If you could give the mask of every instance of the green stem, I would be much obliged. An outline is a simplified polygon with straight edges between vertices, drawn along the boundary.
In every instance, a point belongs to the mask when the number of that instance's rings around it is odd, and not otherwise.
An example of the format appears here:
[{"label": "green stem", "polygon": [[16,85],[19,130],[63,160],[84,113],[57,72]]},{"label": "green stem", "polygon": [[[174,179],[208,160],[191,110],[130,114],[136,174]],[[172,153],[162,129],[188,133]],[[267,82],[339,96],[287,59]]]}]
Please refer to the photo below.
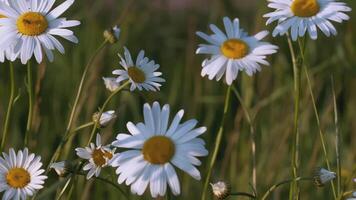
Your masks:
[{"label": "green stem", "polygon": [[336,138],[335,143],[336,143],[335,147],[336,155],[337,173],[337,196],[340,197],[341,195],[341,181],[342,183],[341,176],[341,137],[338,126],[338,114],[336,97],[334,84],[334,80],[335,79],[331,78],[332,88],[333,99],[334,113],[335,132],[335,136]]},{"label": "green stem", "polygon": [[27,123],[25,136],[24,141],[24,145],[27,146],[29,141],[29,138],[31,133],[31,129],[33,117],[33,92],[32,75],[32,70],[30,61],[28,61],[27,66],[27,85],[29,110],[28,111],[28,118]]},{"label": "green stem", "polygon": [[291,183],[295,182],[304,181],[313,181],[313,178],[302,177],[298,177],[293,179],[283,181],[276,184],[270,187],[266,192],[261,199],[262,200],[266,200],[269,195],[277,188],[282,185]]},{"label": "green stem", "polygon": [[[298,62],[293,46],[290,36],[288,34],[287,38],[292,60],[293,67],[294,85],[294,126],[293,130],[294,136],[294,141],[292,149],[292,159],[291,164],[293,177],[295,180],[298,176],[299,166],[299,117],[300,95],[300,79],[301,75],[300,70],[300,65]],[[291,183],[289,198],[291,200],[295,199],[299,199],[299,186],[297,182],[293,181],[292,185]]]},{"label": "green stem", "polygon": [[223,115],[218,132],[217,136],[215,142],[216,140],[215,146],[213,150],[212,156],[208,167],[208,170],[204,184],[203,191],[202,195],[201,200],[206,200],[206,197],[208,189],[210,179],[212,171],[212,169],[214,166],[219,149],[221,142],[224,129],[225,119],[226,119],[230,102],[231,86],[229,86],[226,93],[225,98],[224,108]]},{"label": "green stem", "polygon": [[80,96],[81,96],[84,85],[89,69],[93,62],[95,58],[108,42],[106,39],[96,50],[92,56],[90,58],[86,66],[82,75],[80,83],[77,91],[75,100],[71,111],[70,114],[69,120],[66,129],[66,131],[61,142],[60,142],[51,158],[51,159],[47,167],[46,174],[48,173],[50,168],[49,168],[51,164],[55,162],[58,158],[64,145],[66,142],[65,138],[69,138],[68,134],[70,134],[75,114],[76,114],[77,106],[79,102]]},{"label": "green stem", "polygon": [[253,170],[252,175],[252,181],[254,189],[257,191],[257,172],[256,168],[257,164],[256,159],[256,138],[254,124],[253,120],[249,112],[247,107],[244,102],[241,96],[235,86],[232,86],[232,90],[235,95],[239,101],[245,115],[246,119],[249,124],[250,128],[251,142],[252,163]]},{"label": "green stem", "polygon": [[131,82],[127,81],[118,88],[113,92],[110,95],[106,100],[102,106],[99,111],[97,120],[94,123],[94,125],[91,132],[90,137],[88,141],[87,145],[89,145],[93,138],[96,130],[100,125],[100,119],[103,113],[111,99],[123,89]]},{"label": "green stem", "polygon": [[103,48],[104,48],[108,41],[106,39],[96,50],[92,56],[90,58],[86,66],[82,75],[81,80],[79,85],[74,103],[72,108],[67,126],[66,130],[67,134],[70,130],[74,119],[75,113],[76,115],[77,106],[79,102],[80,96],[81,96],[84,85],[85,80],[90,67],[92,64],[95,58]]},{"label": "green stem", "polygon": [[[328,155],[326,147],[326,142],[324,138],[324,134],[321,128],[321,122],[320,124],[319,114],[316,105],[316,103],[312,89],[311,83],[308,71],[306,66],[304,64],[304,71],[307,79],[307,83],[310,95],[312,100],[313,108],[315,115],[319,131],[319,134],[321,142],[325,160],[327,167],[329,171],[332,171],[331,168],[330,162],[328,158]],[[334,182],[332,180],[331,183],[334,199],[336,200],[337,198]],[[338,174],[339,177],[342,174]]]},{"label": "green stem", "polygon": [[252,194],[244,192],[233,192],[229,195],[232,196],[242,196],[249,197],[255,199],[257,199],[255,198],[257,197]]},{"label": "green stem", "polygon": [[[129,197],[127,193],[121,188],[119,186],[117,183],[111,182],[111,181],[104,178],[100,177],[93,176],[94,179],[108,184],[112,186],[118,190],[119,192],[120,190],[120,193],[124,195],[126,199],[129,199]],[[87,175],[85,174],[80,172],[76,172],[76,175],[80,175],[85,177]]]},{"label": "green stem", "polygon": [[12,109],[14,101],[15,86],[14,71],[14,67],[12,62],[10,62],[10,96],[8,105],[5,120],[3,130],[2,138],[1,142],[0,151],[4,151],[3,150],[5,144],[6,138],[8,132],[10,119],[11,117]]}]

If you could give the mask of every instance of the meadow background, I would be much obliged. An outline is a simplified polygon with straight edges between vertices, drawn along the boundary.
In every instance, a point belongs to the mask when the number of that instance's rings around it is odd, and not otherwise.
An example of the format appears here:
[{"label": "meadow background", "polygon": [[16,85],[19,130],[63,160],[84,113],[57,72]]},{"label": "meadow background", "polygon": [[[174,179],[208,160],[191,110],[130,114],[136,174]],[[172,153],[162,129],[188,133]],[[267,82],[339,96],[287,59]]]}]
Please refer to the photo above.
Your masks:
[{"label": "meadow background", "polygon": [[[31,151],[42,156],[43,161],[46,166],[52,154],[65,131],[69,113],[85,64],[94,51],[103,40],[102,31],[117,23],[122,30],[119,43],[105,48],[96,59],[90,71],[79,105],[78,114],[75,118],[75,126],[90,122],[92,115],[109,95],[101,78],[111,76],[111,71],[120,67],[117,52],[123,53],[123,45],[127,46],[136,56],[140,49],[144,49],[148,57],[157,61],[160,65],[166,82],[159,93],[135,92],[123,92],[111,101],[109,108],[117,111],[118,118],[101,132],[105,141],[112,141],[118,132],[126,132],[126,123],[130,121],[137,122],[142,120],[142,104],[158,100],[161,104],[170,103],[173,113],[182,108],[186,111],[185,119],[197,118],[200,125],[208,126],[208,131],[203,136],[207,143],[207,148],[212,149],[221,118],[226,85],[222,82],[211,81],[200,76],[202,56],[194,54],[198,44],[204,42],[194,34],[199,30],[207,33],[210,22],[222,27],[222,16],[239,17],[241,26],[251,34],[266,29],[271,30],[273,26],[266,27],[262,15],[268,12],[266,1],[257,0],[117,0],[78,0],[66,15],[69,19],[79,19],[83,24],[73,29],[80,40],[79,46],[65,42],[66,55],[55,54],[55,62],[51,63],[46,61],[39,65],[33,63],[33,73],[35,77],[35,111],[32,134],[29,145]],[[334,109],[331,78],[334,80],[338,114],[338,127],[342,137],[342,183],[345,191],[356,187],[350,180],[356,176],[356,123],[355,119],[356,105],[356,0],[343,0],[354,10],[349,14],[352,20],[337,26],[339,34],[335,37],[328,38],[319,33],[317,41],[307,40],[307,63],[321,121],[321,128],[325,135],[332,169],[336,170]],[[234,83],[255,119],[257,150],[257,185],[259,193],[264,193],[269,186],[291,177],[290,165],[293,124],[293,77],[292,66],[286,37],[274,38],[270,37],[266,39],[280,47],[279,52],[270,57],[271,67],[265,67],[252,78],[241,72]],[[251,192],[251,162],[249,125],[238,100],[232,97],[222,145],[212,176],[213,181],[224,180],[230,183],[233,191]],[[300,123],[301,155],[300,171],[302,176],[312,176],[314,169],[319,166],[326,167],[319,137],[319,132],[304,74],[302,73],[302,90]],[[5,149],[12,147],[22,149],[26,126],[28,103],[25,83],[26,69],[17,60],[15,70],[16,85],[18,98],[15,104],[10,127],[10,132]],[[84,177],[78,177],[77,185],[74,189],[70,199],[121,199],[121,193],[110,185],[106,185],[99,181],[85,181]],[[9,63],[2,63],[0,69],[0,129],[2,129],[9,93]],[[184,173],[180,173],[182,195],[170,199],[187,199],[192,200],[200,198],[203,181],[196,181]],[[311,182],[301,183],[301,199],[305,200],[320,199],[327,200],[332,198],[330,185],[317,189]],[[85,146],[90,134],[90,128],[83,130],[68,143],[62,156],[72,160],[77,159],[74,148]],[[275,191],[271,199],[286,200],[289,189],[287,185]],[[52,171],[45,187],[64,182],[58,180],[58,176]],[[42,189],[37,196],[43,199],[54,199],[54,194]],[[114,170],[105,170],[100,176],[111,179],[115,182]],[[210,157],[205,157],[200,168],[204,180],[208,162]],[[132,199],[150,199],[149,194],[143,197],[132,196]],[[129,191],[129,187],[122,185],[123,189]]]}]

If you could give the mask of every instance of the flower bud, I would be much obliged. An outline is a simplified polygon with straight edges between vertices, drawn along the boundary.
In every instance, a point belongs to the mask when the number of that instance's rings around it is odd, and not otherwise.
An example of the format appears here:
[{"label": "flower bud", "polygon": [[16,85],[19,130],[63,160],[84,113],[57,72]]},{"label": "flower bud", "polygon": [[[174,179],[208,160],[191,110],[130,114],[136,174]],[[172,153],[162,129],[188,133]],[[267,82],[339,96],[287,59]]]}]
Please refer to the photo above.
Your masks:
[{"label": "flower bud", "polygon": [[103,34],[104,38],[112,44],[116,43],[118,41],[120,34],[120,28],[119,28],[116,26],[115,26],[108,30],[105,30]]},{"label": "flower bud", "polygon": [[69,174],[72,167],[70,162],[66,161],[62,161],[60,162],[52,163],[50,167],[51,168],[55,170],[55,172],[59,175],[57,176],[63,177]]},{"label": "flower bud", "polygon": [[219,200],[223,200],[227,198],[230,194],[230,188],[228,184],[222,181],[219,181],[219,182],[212,184],[214,183],[210,183],[210,184],[212,188],[213,195]]},{"label": "flower bud", "polygon": [[[101,116],[99,121],[99,125],[103,127],[107,126],[111,120],[115,119],[117,117],[115,113],[115,111],[111,110],[109,111],[103,112]],[[99,116],[99,112],[95,113],[94,113],[93,117],[93,121],[96,122],[98,121]]]},{"label": "flower bud", "polygon": [[117,81],[116,83],[116,78],[108,77],[103,77],[104,82],[105,86],[110,92],[114,92],[117,88],[119,88],[120,85]]},{"label": "flower bud", "polygon": [[323,168],[317,168],[314,177],[314,182],[318,187],[322,187],[323,186],[327,183],[331,181],[336,178],[336,173],[325,169]]}]

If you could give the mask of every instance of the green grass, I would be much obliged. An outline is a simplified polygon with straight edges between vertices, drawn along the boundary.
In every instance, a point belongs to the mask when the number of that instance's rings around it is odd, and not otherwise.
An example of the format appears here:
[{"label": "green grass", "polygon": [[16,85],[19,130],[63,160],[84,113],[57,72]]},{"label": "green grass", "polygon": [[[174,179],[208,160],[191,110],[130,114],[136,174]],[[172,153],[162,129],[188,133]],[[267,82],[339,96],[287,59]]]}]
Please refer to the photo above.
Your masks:
[{"label": "green grass", "polygon": [[[111,101],[109,108],[118,111],[118,117],[115,122],[101,131],[106,142],[112,141],[118,132],[126,132],[127,121],[139,122],[142,118],[142,105],[146,102],[158,101],[162,104],[169,103],[173,112],[182,108],[187,112],[184,119],[197,118],[200,125],[208,126],[208,131],[203,136],[211,152],[222,115],[226,86],[221,82],[210,81],[200,76],[202,56],[195,54],[196,45],[202,41],[194,34],[198,30],[208,32],[208,24],[214,23],[222,27],[222,16],[239,17],[242,26],[251,34],[266,29],[272,30],[273,26],[265,27],[265,20],[261,16],[268,11],[265,1],[200,1],[191,1],[191,5],[184,9],[173,9],[167,1],[121,0],[93,1],[77,1],[66,17],[81,20],[82,24],[74,30],[80,41],[79,46],[65,42],[66,55],[55,54],[55,63],[44,62],[40,65],[32,63],[35,87],[39,89],[35,96],[36,102],[33,129],[29,144],[30,150],[41,156],[46,166],[65,131],[70,111],[82,72],[88,59],[102,41],[103,30],[118,22],[122,31],[119,43],[103,50],[93,64],[84,88],[74,126],[78,126],[90,121],[93,114],[109,95],[103,84],[101,77],[110,76],[112,70],[119,68],[117,53],[122,53],[124,44],[136,55],[140,49],[144,49],[148,57],[157,61],[160,65],[166,82],[159,93],[123,92]],[[271,67],[263,67],[261,72],[250,78],[242,72],[234,83],[255,120],[257,152],[257,187],[259,194],[264,193],[271,185],[291,177],[290,161],[293,138],[293,76],[292,65],[286,38],[282,37],[272,38],[267,39],[280,47],[279,52],[270,57]],[[331,78],[334,78],[338,115],[338,125],[342,141],[342,189],[346,191],[356,187],[349,182],[352,177],[356,177],[356,144],[356,125],[355,121],[356,99],[355,87],[356,63],[356,12],[351,11],[351,20],[337,26],[338,36],[328,38],[319,33],[317,41],[308,40],[306,58],[321,124],[321,128],[325,135],[332,170],[336,172],[334,107]],[[251,177],[250,128],[237,98],[233,97],[228,114],[222,144],[212,176],[212,180],[224,180],[230,183],[233,191],[251,192]],[[312,176],[315,168],[321,166],[326,168],[319,136],[319,132],[305,75],[303,71],[301,85],[300,140],[300,174],[305,177]],[[11,147],[22,150],[26,127],[28,104],[25,82],[26,68],[17,61],[15,65],[16,91],[17,99],[14,106],[5,150]],[[118,190],[97,180],[87,182],[83,177],[79,177],[71,199],[124,199]],[[9,63],[2,63],[0,69],[0,130],[2,130],[9,94]],[[185,174],[179,173],[183,195],[171,199],[196,199],[200,198],[203,181],[197,181]],[[332,199],[331,187],[316,188],[312,183],[305,182],[301,185],[301,199]],[[62,156],[72,160],[77,159],[74,148],[85,146],[90,134],[90,127],[82,131],[68,143]],[[271,199],[287,199],[290,187],[286,185],[273,193]],[[46,184],[45,189],[57,183],[58,176],[52,171]],[[204,180],[210,157],[204,157],[200,169]],[[116,182],[114,172],[107,169],[100,176]],[[150,199],[149,193],[142,197],[132,195],[130,199]],[[349,6],[356,10],[356,1],[347,0]],[[42,195],[45,199],[53,199],[55,193]],[[120,185],[123,189],[129,191],[128,186]],[[38,196],[47,191],[43,188]]]}]

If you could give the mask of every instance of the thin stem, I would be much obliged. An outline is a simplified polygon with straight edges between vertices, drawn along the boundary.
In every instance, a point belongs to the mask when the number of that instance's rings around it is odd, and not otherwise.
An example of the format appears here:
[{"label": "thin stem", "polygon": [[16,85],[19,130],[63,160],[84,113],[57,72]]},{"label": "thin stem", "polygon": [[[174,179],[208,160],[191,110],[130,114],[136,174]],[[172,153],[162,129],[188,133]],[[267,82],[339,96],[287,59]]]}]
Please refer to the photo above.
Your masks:
[{"label": "thin stem", "polygon": [[[100,177],[93,176],[94,179],[108,184],[114,187],[118,190],[120,191],[120,193],[124,195],[126,199],[129,199],[129,197],[127,193],[121,188],[120,189],[119,185],[104,178]],[[79,172],[75,172],[76,175],[86,176],[86,174]]]},{"label": "thin stem", "polygon": [[[300,95],[300,69],[299,65],[293,46],[290,36],[288,34],[287,38],[292,60],[293,67],[294,85],[294,126],[293,130],[294,136],[294,143],[292,149],[292,158],[291,165],[292,169],[293,177],[295,180],[298,176],[299,172],[299,117]],[[298,183],[295,181],[291,184],[289,198],[291,200],[295,199],[299,199],[299,187]]]},{"label": "thin stem", "polygon": [[338,126],[338,116],[337,103],[336,96],[335,92],[334,81],[333,77],[331,77],[332,89],[333,98],[334,114],[335,132],[335,138],[336,136],[335,145],[336,156],[337,172],[337,196],[340,197],[341,193],[341,181],[342,183],[341,176],[341,137]]},{"label": "thin stem", "polygon": [[255,198],[257,197],[252,194],[244,192],[233,192],[229,195],[232,196],[244,196],[249,197],[255,199],[257,199]]},{"label": "thin stem", "polygon": [[131,82],[127,81],[118,88],[113,92],[110,95],[106,100],[100,109],[99,112],[97,120],[94,123],[94,125],[91,132],[90,137],[88,141],[87,145],[89,145],[93,138],[96,130],[99,127],[100,123],[100,119],[102,115],[102,114],[106,108],[111,99],[123,89]]},{"label": "thin stem", "polygon": [[253,170],[252,175],[252,181],[254,189],[257,190],[257,174],[256,165],[257,167],[256,158],[256,138],[254,125],[253,119],[252,119],[247,107],[244,102],[241,96],[235,86],[232,86],[232,90],[235,95],[239,101],[240,103],[246,118],[246,119],[250,126],[251,142],[252,161]]},{"label": "thin stem", "polygon": [[27,85],[29,110],[28,111],[28,116],[26,130],[24,141],[24,145],[27,146],[28,144],[31,131],[32,122],[33,116],[33,92],[32,75],[32,70],[30,61],[28,61],[27,66]]},{"label": "thin stem", "polygon": [[[326,142],[324,138],[324,134],[321,128],[321,122],[320,124],[319,114],[316,105],[316,103],[312,89],[311,83],[308,71],[306,66],[304,64],[304,71],[307,79],[307,83],[310,95],[312,100],[313,108],[317,123],[319,131],[319,134],[321,142],[325,160],[327,167],[329,171],[333,171],[331,169],[330,162],[328,158],[328,155],[326,147]],[[337,198],[335,187],[333,181],[331,181],[331,183],[334,199],[336,200]],[[339,177],[342,174],[338,174]]]},{"label": "thin stem", "polygon": [[223,115],[218,132],[217,136],[215,141],[216,141],[212,156],[209,164],[208,169],[207,175],[204,184],[203,191],[202,195],[201,200],[206,200],[206,196],[209,184],[210,176],[211,178],[212,169],[214,166],[219,149],[221,142],[224,129],[225,120],[227,115],[227,113],[229,106],[230,102],[231,86],[229,86],[226,93],[225,98],[224,108]]},{"label": "thin stem", "polygon": [[313,181],[313,178],[305,177],[298,177],[296,178],[283,181],[280,182],[271,186],[266,192],[261,199],[262,200],[266,200],[269,195],[277,188],[285,184],[294,183],[292,182],[307,181]]},{"label": "thin stem", "polygon": [[65,138],[69,138],[68,134],[70,134],[72,125],[76,111],[77,107],[83,88],[86,77],[90,67],[92,64],[95,58],[108,42],[106,39],[96,50],[92,56],[90,58],[86,66],[82,75],[80,83],[77,91],[76,96],[70,115],[68,123],[66,129],[66,131],[61,142],[60,142],[51,158],[51,159],[47,167],[46,174],[49,172],[49,168],[51,164],[57,160],[63,147],[66,142]]},{"label": "thin stem", "polygon": [[14,71],[14,67],[12,62],[10,62],[10,95],[7,110],[4,124],[2,138],[1,142],[0,151],[4,151],[3,150],[5,144],[6,138],[8,132],[10,119],[11,117],[12,109],[14,101],[15,86]]},{"label": "thin stem", "polygon": [[68,133],[70,131],[74,118],[79,100],[83,89],[85,80],[90,67],[92,64],[95,58],[103,48],[104,48],[108,41],[106,39],[98,48],[90,58],[86,66],[82,75],[81,80],[79,85],[74,103],[71,111],[69,120],[67,125],[66,132]]}]

